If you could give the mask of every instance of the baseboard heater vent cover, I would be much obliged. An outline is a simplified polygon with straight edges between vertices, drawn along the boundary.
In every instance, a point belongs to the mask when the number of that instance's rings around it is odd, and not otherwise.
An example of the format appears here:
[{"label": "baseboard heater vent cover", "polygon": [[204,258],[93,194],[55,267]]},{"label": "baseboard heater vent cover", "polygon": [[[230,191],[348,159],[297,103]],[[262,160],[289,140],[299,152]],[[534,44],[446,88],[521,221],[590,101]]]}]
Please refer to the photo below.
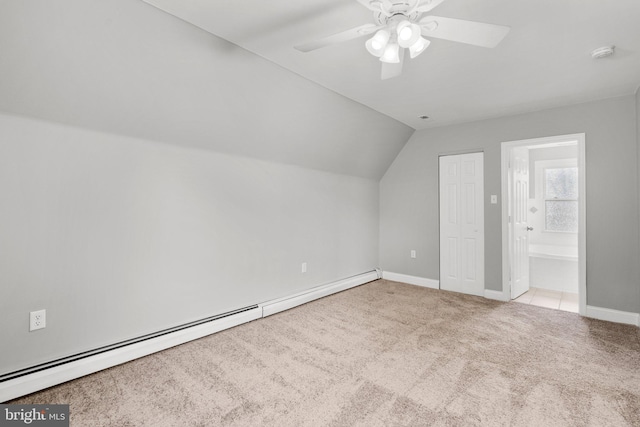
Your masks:
[{"label": "baseboard heater vent cover", "polygon": [[0,402],[4,402],[53,386],[158,352],[227,329],[280,312],[311,301],[379,279],[380,271],[374,270],[313,288],[300,293],[254,305],[177,326],[80,353],[9,373],[0,376]]},{"label": "baseboard heater vent cover", "polygon": [[261,318],[262,311],[257,304],[195,321],[80,353],[9,373],[0,376],[0,402],[4,402],[27,394],[120,364],[190,341],[194,340],[237,325]]},{"label": "baseboard heater vent cover", "polygon": [[270,301],[261,305],[263,317],[269,316],[312,301],[329,295],[374,281],[379,279],[377,270],[364,273],[314,288],[304,292],[276,300]]}]

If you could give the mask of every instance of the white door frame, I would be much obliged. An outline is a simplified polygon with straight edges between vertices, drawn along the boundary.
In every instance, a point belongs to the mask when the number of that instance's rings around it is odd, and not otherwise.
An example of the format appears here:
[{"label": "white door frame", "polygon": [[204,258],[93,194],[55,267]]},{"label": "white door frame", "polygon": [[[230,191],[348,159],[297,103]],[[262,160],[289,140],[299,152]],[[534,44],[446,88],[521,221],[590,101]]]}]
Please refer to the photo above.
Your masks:
[{"label": "white door frame", "polygon": [[508,192],[509,166],[509,160],[511,148],[521,146],[526,146],[550,144],[559,144],[570,141],[577,141],[578,155],[578,175],[579,194],[578,207],[579,211],[578,218],[579,290],[579,313],[584,316],[586,312],[587,291],[586,284],[586,188],[585,133],[573,134],[514,141],[505,142],[501,143],[501,180],[502,208],[502,299],[508,302],[511,298],[510,280],[511,262],[509,238],[509,223],[508,212],[509,196]]}]

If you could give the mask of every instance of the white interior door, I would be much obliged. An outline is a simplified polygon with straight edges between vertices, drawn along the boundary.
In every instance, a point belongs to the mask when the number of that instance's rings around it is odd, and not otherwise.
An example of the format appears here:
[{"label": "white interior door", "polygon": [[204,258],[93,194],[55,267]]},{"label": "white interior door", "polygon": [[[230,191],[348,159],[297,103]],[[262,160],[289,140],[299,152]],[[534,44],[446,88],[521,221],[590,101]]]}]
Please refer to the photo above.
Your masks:
[{"label": "white interior door", "polygon": [[512,256],[511,265],[511,299],[516,298],[529,290],[529,233],[532,229],[529,224],[528,219],[529,175],[529,151],[527,147],[515,147],[511,149],[510,160],[511,184],[510,199],[510,216],[511,252]]},{"label": "white interior door", "polygon": [[439,169],[440,181],[440,285],[441,289],[476,295],[484,295],[484,208],[483,153],[472,153],[470,154],[444,156],[440,157]]}]

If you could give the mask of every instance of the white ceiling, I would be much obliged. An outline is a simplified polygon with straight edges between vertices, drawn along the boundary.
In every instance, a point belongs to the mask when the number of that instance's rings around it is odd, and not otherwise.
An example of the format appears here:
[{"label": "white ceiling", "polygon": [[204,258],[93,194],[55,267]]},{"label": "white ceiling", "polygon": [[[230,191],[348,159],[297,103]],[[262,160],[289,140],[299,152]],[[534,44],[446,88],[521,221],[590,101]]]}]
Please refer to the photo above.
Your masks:
[{"label": "white ceiling", "polygon": [[[406,60],[403,75],[390,80],[380,81],[380,62],[364,49],[365,37],[307,53],[296,51],[294,45],[372,22],[372,14],[355,0],[144,0],[180,18],[263,57],[321,85],[417,129],[520,113],[633,93],[640,82],[640,0],[617,0],[609,2],[598,0],[538,0],[534,1],[496,0],[447,0],[431,12],[436,15],[511,26],[511,31],[496,49],[488,49],[435,39],[427,51],[416,59]],[[589,56],[594,48],[610,44],[617,46],[614,57],[596,61]],[[431,116],[427,121],[419,119],[419,115]]]}]

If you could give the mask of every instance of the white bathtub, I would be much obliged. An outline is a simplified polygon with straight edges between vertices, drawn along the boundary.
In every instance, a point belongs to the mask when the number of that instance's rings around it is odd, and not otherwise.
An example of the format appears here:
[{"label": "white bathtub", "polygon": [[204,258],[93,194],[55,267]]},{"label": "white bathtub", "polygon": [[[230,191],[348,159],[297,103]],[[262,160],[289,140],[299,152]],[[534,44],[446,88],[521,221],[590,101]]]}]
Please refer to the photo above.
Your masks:
[{"label": "white bathtub", "polygon": [[574,246],[561,246],[533,244],[529,246],[530,276],[530,286],[538,288],[566,292],[578,293],[578,248]]},{"label": "white bathtub", "polygon": [[529,247],[529,256],[532,257],[561,260],[578,261],[578,250],[577,246],[542,245],[540,244],[531,244]]}]

